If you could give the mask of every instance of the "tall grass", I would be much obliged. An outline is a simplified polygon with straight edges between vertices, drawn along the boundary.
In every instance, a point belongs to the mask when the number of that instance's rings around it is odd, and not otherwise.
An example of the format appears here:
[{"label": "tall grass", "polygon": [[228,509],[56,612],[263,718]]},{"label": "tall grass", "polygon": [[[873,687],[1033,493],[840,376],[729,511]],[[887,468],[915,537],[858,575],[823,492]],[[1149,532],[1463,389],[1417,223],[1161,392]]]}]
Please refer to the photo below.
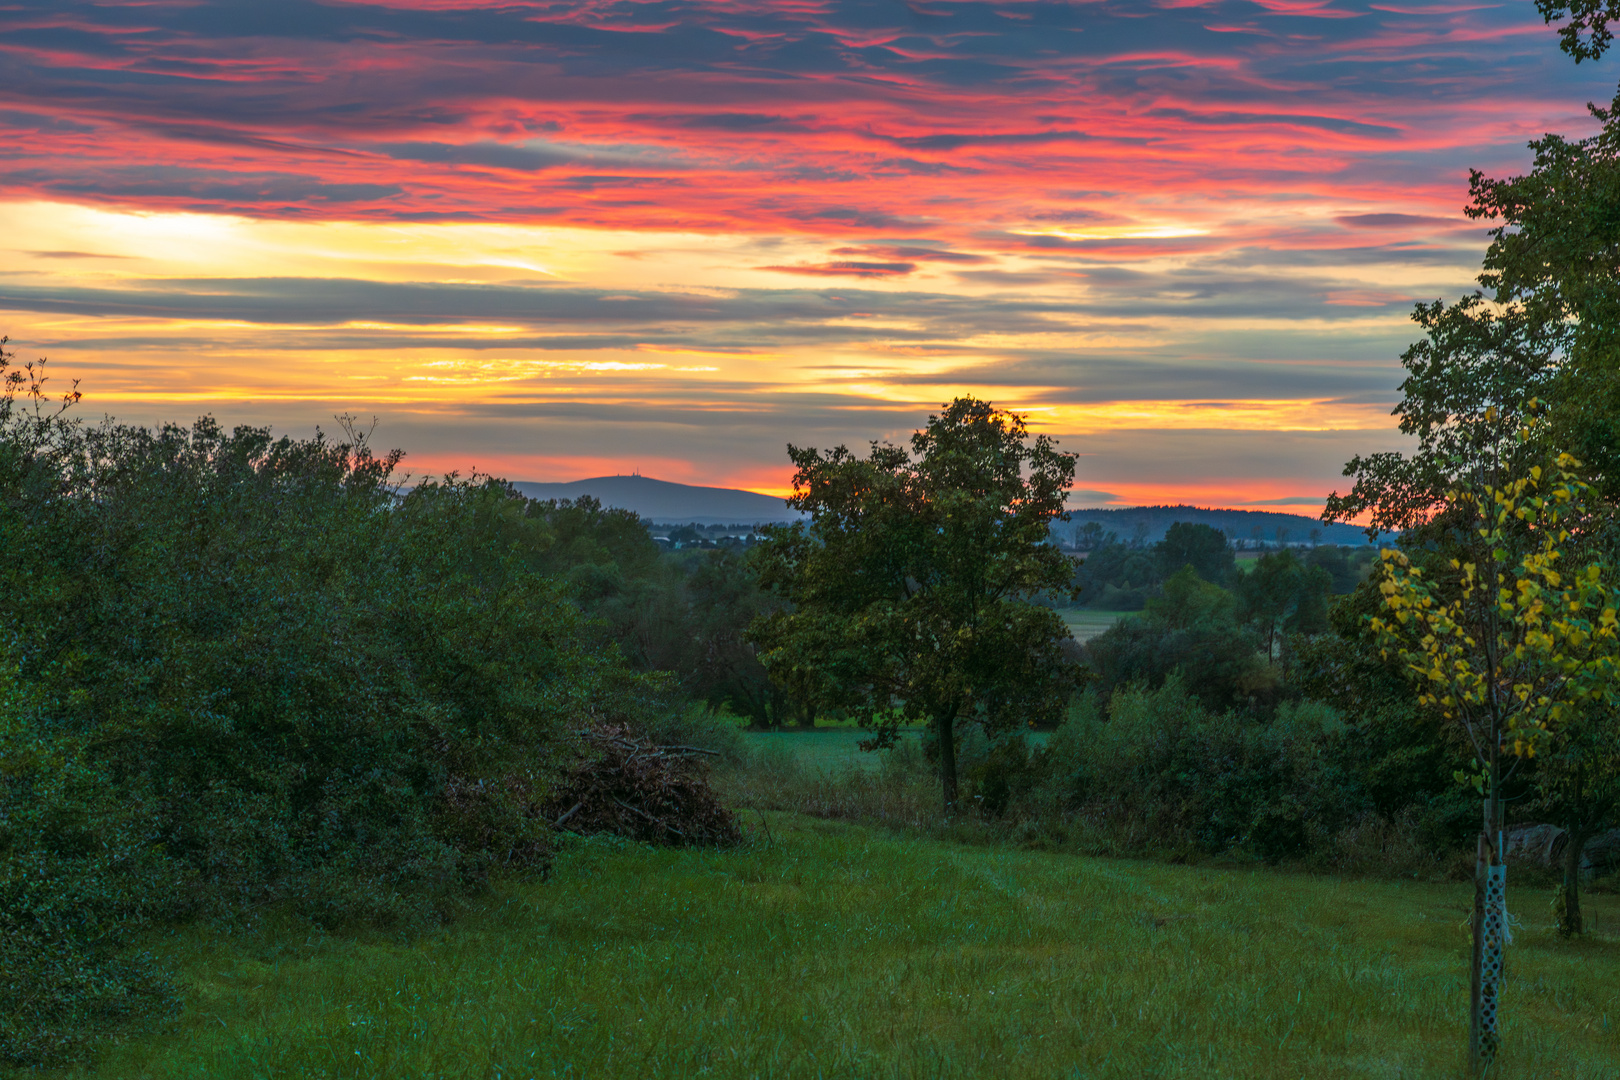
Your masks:
[{"label": "tall grass", "polygon": [[[157,944],[178,964],[188,1009],[167,1033],[124,1046],[78,1076],[137,1078],[588,1077],[1246,1077],[1456,1077],[1466,1028],[1467,885],[1353,882],[1267,871],[1218,870],[950,844],[797,815],[771,814],[751,845],[731,851],[670,851],[599,840],[566,846],[548,884],[502,885],[466,919],[423,940],[313,939],[297,926],[234,939],[192,929]],[[1620,1075],[1620,904],[1611,896],[1593,898],[1599,931],[1578,942],[1557,940],[1540,895],[1511,899],[1524,924],[1510,953],[1501,1077],[1599,1078]]]},{"label": "tall grass", "polygon": [[[722,773],[718,779],[729,798],[746,812],[785,811],[818,817],[860,822],[913,831],[936,833],[944,826],[939,782],[925,759],[916,733],[904,733],[894,748],[856,757],[850,752],[852,740],[818,734],[754,737],[745,766]],[[830,752],[823,742],[833,742]]]}]

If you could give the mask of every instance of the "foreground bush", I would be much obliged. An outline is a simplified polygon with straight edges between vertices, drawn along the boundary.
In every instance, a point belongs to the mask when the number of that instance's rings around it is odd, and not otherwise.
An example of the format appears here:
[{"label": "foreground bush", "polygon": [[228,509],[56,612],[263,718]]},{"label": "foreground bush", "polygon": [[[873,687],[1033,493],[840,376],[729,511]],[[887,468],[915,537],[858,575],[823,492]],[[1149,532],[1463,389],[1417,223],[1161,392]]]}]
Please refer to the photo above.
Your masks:
[{"label": "foreground bush", "polygon": [[174,903],[182,880],[181,867],[145,842],[152,806],[120,798],[105,776],[87,762],[83,740],[46,735],[27,689],[18,685],[15,664],[0,665],[0,1065],[57,1061],[118,1028],[171,1013],[178,1003],[164,976],[147,957],[124,955],[125,936]]},{"label": "foreground bush", "polygon": [[1270,863],[1305,854],[1348,825],[1366,809],[1360,792],[1327,747],[1344,729],[1335,714],[1321,706],[1282,707],[1274,720],[1263,721],[1242,713],[1208,711],[1173,678],[1157,691],[1130,689],[1115,694],[1105,719],[1086,709],[1057,733],[1047,753],[1048,792],[1132,850],[1148,846],[1216,853],[1244,846]]},{"label": "foreground bush", "polygon": [[124,1018],[158,1014],[169,1006],[161,978],[119,950],[150,921],[200,915],[228,922],[275,902],[329,927],[357,920],[402,928],[433,921],[481,886],[495,866],[543,866],[551,827],[538,813],[560,753],[582,720],[633,717],[656,705],[658,684],[627,674],[613,649],[585,648],[579,614],[561,587],[510,558],[499,527],[514,497],[500,483],[447,480],[400,491],[396,455],[374,456],[363,438],[292,440],[247,427],[228,433],[207,417],[192,427],[83,426],[48,405],[36,370],[8,375],[0,408],[0,840],[0,1064],[58,1061]]}]

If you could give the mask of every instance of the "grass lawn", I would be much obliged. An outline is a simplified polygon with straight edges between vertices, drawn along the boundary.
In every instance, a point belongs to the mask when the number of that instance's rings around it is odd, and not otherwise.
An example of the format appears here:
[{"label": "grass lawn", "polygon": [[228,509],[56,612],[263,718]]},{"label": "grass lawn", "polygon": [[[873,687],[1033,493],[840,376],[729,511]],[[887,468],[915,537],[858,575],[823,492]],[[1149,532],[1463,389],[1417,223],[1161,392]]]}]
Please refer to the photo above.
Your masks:
[{"label": "grass lawn", "polygon": [[1118,612],[1079,608],[1057,609],[1076,641],[1083,643],[1107,630],[1118,620],[1137,616],[1141,612]]},{"label": "grass lawn", "polygon": [[[770,747],[791,753],[803,768],[836,772],[854,768],[871,770],[877,767],[881,755],[859,751],[858,743],[871,737],[871,733],[858,727],[851,727],[822,728],[812,731],[747,732],[746,737],[749,744],[756,747]],[[915,733],[907,732],[904,737],[915,737]]]},{"label": "grass lawn", "polygon": [[[855,726],[821,727],[813,731],[790,730],[767,732],[748,731],[744,737],[751,746],[777,748],[790,753],[796,758],[800,767],[813,772],[818,771],[837,773],[853,769],[872,771],[878,769],[883,754],[860,751],[858,743],[871,737],[871,732]],[[1044,745],[1051,732],[1042,730],[1027,730],[1025,734],[1026,741],[1033,746]],[[918,738],[922,733],[920,729],[902,731],[901,738]]]},{"label": "grass lawn", "polygon": [[[1465,1033],[1468,886],[1334,880],[1280,873],[1091,859],[907,838],[813,818],[775,815],[771,841],[731,851],[671,851],[599,841],[577,843],[562,854],[550,883],[500,886],[490,900],[446,930],[412,943],[308,938],[304,932],[231,939],[192,929],[159,944],[181,967],[188,1009],[171,1030],[124,1045],[81,1076],[206,1078],[875,1077],[1236,1077],[1241,1078],[1456,1077]],[[1613,895],[1590,898],[1599,932],[1570,944],[1551,935],[1543,890],[1509,900],[1525,924],[1510,952],[1502,1077],[1615,1077],[1620,1071],[1620,906]]]}]

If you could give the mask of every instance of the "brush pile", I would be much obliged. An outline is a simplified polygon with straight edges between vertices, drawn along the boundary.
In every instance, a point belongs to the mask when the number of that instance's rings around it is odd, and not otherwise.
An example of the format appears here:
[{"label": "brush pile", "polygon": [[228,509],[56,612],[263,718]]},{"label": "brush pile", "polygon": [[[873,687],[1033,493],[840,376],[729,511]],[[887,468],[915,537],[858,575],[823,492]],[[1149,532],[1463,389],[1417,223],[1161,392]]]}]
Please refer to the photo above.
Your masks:
[{"label": "brush pile", "polygon": [[708,781],[706,759],[715,752],[695,747],[658,745],[620,725],[600,725],[578,732],[582,751],[567,771],[549,802],[549,812],[556,828],[583,834],[612,833],[650,843],[674,846],[736,844],[742,839],[735,817],[722,803]]}]

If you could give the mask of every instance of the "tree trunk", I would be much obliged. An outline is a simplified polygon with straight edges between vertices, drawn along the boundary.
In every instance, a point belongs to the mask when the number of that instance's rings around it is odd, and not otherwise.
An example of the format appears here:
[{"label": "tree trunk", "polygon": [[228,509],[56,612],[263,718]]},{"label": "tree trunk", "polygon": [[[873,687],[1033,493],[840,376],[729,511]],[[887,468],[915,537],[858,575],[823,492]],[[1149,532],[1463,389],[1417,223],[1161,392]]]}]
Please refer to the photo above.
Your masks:
[{"label": "tree trunk", "polygon": [[1590,834],[1585,828],[1568,829],[1566,845],[1563,852],[1563,879],[1558,912],[1558,933],[1564,937],[1583,934],[1583,924],[1579,895],[1579,877],[1583,853]]},{"label": "tree trunk", "polygon": [[954,741],[954,728],[955,710],[953,709],[936,719],[944,808],[947,815],[953,814],[956,808],[958,788]]},{"label": "tree trunk", "polygon": [[1578,762],[1575,769],[1572,796],[1572,811],[1566,820],[1566,843],[1563,853],[1563,882],[1556,909],[1558,934],[1563,937],[1582,934],[1583,928],[1579,897],[1579,876],[1583,852],[1590,835],[1589,822],[1590,816],[1585,805],[1584,770]]}]

